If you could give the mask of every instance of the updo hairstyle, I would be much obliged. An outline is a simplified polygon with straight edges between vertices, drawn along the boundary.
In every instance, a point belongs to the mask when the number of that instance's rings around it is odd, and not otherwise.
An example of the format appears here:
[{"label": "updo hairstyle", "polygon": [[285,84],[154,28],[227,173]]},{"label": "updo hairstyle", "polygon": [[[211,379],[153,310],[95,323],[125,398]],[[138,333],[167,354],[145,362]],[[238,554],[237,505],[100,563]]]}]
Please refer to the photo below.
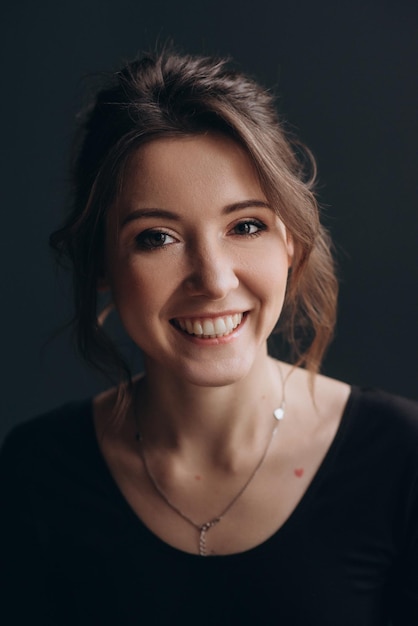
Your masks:
[{"label": "updo hairstyle", "polygon": [[333,334],[336,310],[337,286],[328,235],[320,224],[318,206],[313,191],[315,165],[309,151],[289,134],[278,116],[272,95],[249,77],[233,68],[228,60],[179,54],[167,49],[154,54],[148,53],[129,63],[110,77],[81,116],[72,165],[72,207],[64,225],[51,235],[50,242],[60,260],[69,259],[73,272],[75,310],[73,323],[78,350],[84,359],[109,376],[120,387],[116,412],[120,417],[127,410],[132,380],[130,369],[99,320],[97,289],[105,267],[105,233],[107,213],[121,191],[125,169],[130,156],[141,146],[155,139],[199,134],[213,131],[231,137],[245,149],[256,169],[263,192],[293,238],[295,250],[282,314],[276,329],[289,359],[314,373],[318,371],[323,356]]}]

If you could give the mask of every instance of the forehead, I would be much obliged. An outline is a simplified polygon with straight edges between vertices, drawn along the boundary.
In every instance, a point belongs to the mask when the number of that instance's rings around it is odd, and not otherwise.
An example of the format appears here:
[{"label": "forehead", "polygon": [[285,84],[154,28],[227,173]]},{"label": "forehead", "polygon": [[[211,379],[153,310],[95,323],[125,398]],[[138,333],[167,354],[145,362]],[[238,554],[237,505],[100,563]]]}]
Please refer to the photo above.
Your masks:
[{"label": "forehead", "polygon": [[198,201],[203,205],[207,202],[228,203],[255,197],[264,198],[255,168],[246,151],[235,141],[225,136],[217,134],[207,134],[170,138],[156,139],[142,146],[132,154],[125,169],[118,205],[122,211],[130,210],[132,204],[138,205],[150,203],[167,208],[174,204],[178,206]]}]

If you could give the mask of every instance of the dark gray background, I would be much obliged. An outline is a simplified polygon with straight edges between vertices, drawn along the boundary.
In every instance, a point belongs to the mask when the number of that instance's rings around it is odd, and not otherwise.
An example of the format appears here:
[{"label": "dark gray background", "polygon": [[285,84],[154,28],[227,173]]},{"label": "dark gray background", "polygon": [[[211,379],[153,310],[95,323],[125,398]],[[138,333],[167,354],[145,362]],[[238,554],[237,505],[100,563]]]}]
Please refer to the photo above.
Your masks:
[{"label": "dark gray background", "polygon": [[68,332],[44,346],[50,334],[67,320],[70,309],[69,279],[55,271],[47,245],[48,233],[59,225],[65,205],[67,156],[75,113],[80,104],[87,74],[118,67],[122,60],[169,36],[186,51],[233,55],[243,68],[280,93],[280,109],[314,152],[319,162],[320,191],[325,221],[335,237],[341,280],[340,314],[336,339],[325,361],[324,372],[354,383],[377,386],[418,399],[417,358],[418,337],[417,248],[418,221],[417,200],[417,110],[418,22],[416,4],[408,0],[350,2],[299,0],[282,2],[174,1],[157,0],[153,2],[87,0],[31,2],[25,1],[3,10],[1,31],[2,134],[1,237],[2,296],[1,317],[2,379],[0,436],[15,423],[68,400],[83,397],[101,388],[104,384],[73,355]]}]

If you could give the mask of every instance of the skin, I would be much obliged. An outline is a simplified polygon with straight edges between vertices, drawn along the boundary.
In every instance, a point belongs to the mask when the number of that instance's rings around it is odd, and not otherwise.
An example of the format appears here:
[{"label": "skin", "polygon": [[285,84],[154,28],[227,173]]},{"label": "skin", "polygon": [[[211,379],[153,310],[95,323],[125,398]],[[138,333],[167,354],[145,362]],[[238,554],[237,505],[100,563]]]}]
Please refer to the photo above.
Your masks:
[{"label": "skin", "polygon": [[[120,430],[108,426],[115,393],[110,391],[95,400],[95,424],[102,453],[124,497],[144,523],[161,538],[181,550],[197,552],[197,532],[165,504],[150,483],[139,455],[135,434],[139,422],[149,466],[158,483],[173,502],[199,524],[212,519],[223,510],[246,481],[262,455],[274,427],[273,410],[280,405],[283,395],[282,379],[286,380],[286,415],[258,474],[226,516],[208,535],[209,551],[219,554],[242,551],[260,543],[280,527],[293,511],[321,462],[335,434],[349,391],[348,385],[317,376],[314,396],[309,391],[307,373],[269,358],[266,342],[281,313],[293,251],[292,239],[264,195],[252,163],[243,149],[229,138],[214,134],[156,140],[140,148],[130,159],[118,203],[109,211],[105,286],[111,290],[114,304],[130,337],[143,350],[146,375],[136,382],[135,405]],[[222,337],[192,335],[183,331],[186,321],[192,324],[238,314],[243,317],[235,330]]]},{"label": "skin", "polygon": [[[159,140],[142,148],[130,161],[122,194],[118,204],[117,229],[110,227],[108,232],[119,232],[116,240],[109,237],[108,254],[108,278],[114,301],[128,334],[145,353],[147,371],[175,380],[176,385],[186,382],[195,386],[216,387],[230,385],[251,375],[253,370],[263,366],[266,359],[266,340],[276,323],[282,307],[293,248],[282,223],[268,204],[249,159],[238,145],[222,136],[206,136]],[[246,320],[232,337],[214,340],[195,340],[175,327],[172,320],[213,318],[228,313],[246,313]],[[173,217],[146,217],[150,208],[170,212]]]}]

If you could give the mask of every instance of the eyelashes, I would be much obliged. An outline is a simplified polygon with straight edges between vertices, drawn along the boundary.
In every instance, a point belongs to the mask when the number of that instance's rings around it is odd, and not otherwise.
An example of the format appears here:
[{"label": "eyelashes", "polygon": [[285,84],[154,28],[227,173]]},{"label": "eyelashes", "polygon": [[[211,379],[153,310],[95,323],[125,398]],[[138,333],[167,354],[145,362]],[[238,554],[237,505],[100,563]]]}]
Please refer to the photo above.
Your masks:
[{"label": "eyelashes", "polygon": [[[161,229],[148,229],[138,234],[135,238],[135,246],[138,250],[145,251],[150,251],[160,249],[165,249],[178,240],[169,233]],[[260,236],[263,232],[267,230],[267,225],[259,220],[253,219],[244,219],[234,224],[234,225],[228,232],[228,236],[235,236],[241,238],[252,238]]]},{"label": "eyelashes", "polygon": [[245,219],[235,224],[233,228],[234,234],[245,237],[255,237],[261,235],[261,233],[267,229],[267,225],[262,222],[258,220],[252,219]]},{"label": "eyelashes", "polygon": [[152,250],[166,247],[168,244],[176,242],[175,238],[165,231],[151,229],[144,231],[135,237],[136,248],[142,250]]}]

